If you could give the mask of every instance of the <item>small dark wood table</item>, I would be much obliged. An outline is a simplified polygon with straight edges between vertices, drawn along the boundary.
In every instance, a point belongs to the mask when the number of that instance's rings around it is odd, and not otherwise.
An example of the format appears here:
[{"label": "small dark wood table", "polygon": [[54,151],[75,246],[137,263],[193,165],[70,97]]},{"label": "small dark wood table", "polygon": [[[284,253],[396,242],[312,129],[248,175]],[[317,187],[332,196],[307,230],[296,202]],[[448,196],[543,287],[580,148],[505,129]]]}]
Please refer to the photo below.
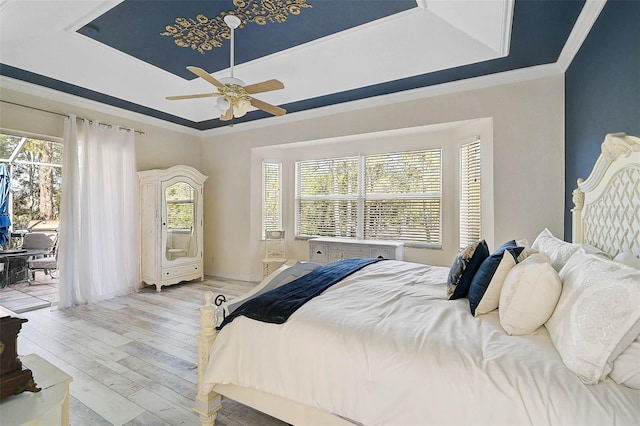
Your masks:
[{"label": "small dark wood table", "polygon": [[[0,250],[0,260],[4,265],[4,270],[0,275],[0,288],[5,288],[7,285],[28,280],[27,263],[30,257],[45,254],[45,250],[25,249],[9,249],[7,250]],[[24,279],[19,279],[18,274],[24,271]],[[20,271],[19,271],[15,268],[20,268]],[[15,279],[11,279],[12,275]]]}]

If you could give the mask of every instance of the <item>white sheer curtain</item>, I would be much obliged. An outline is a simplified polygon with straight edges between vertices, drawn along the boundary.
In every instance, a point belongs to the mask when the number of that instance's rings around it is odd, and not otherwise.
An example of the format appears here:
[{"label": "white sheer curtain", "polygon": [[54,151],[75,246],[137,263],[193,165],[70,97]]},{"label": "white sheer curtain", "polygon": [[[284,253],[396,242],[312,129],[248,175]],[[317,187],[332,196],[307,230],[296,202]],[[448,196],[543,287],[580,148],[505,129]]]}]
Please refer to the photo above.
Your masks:
[{"label": "white sheer curtain", "polygon": [[83,120],[79,129],[75,115],[65,118],[60,235],[59,239],[60,307],[68,307],[78,304],[94,303],[120,295],[136,291],[139,285],[138,191],[138,181],[136,172],[134,132],[114,126],[107,126]]}]

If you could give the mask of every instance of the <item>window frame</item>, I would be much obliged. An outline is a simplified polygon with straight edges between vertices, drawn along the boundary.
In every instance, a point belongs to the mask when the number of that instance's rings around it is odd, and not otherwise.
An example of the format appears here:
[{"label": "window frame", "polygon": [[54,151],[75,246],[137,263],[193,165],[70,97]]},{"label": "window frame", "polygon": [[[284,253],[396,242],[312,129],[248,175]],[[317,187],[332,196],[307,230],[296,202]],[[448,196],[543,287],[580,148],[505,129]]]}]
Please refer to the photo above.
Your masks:
[{"label": "window frame", "polygon": [[[374,241],[374,239],[366,238],[365,231],[366,226],[365,219],[366,205],[367,201],[383,200],[387,201],[418,200],[438,200],[438,224],[434,230],[437,234],[437,241],[411,240],[400,238],[393,239],[387,238],[386,241],[401,241],[410,246],[441,249],[443,242],[443,183],[444,151],[442,147],[433,147],[429,148],[412,149],[404,151],[375,153],[363,155],[353,155],[311,160],[301,160],[295,161],[295,189],[294,193],[295,215],[295,239],[306,239],[316,237],[320,235],[300,234],[300,202],[304,200],[348,201],[355,201],[357,213],[355,237],[347,237],[336,235],[321,235],[324,237],[349,238]],[[438,166],[437,175],[438,191],[385,193],[377,192],[367,194],[366,185],[366,174],[367,160],[376,157],[407,155],[430,152],[437,152]],[[342,159],[356,159],[358,174],[357,178],[358,186],[356,194],[342,195],[337,194],[323,195],[302,195],[300,187],[300,171],[301,163],[308,163]]]}]

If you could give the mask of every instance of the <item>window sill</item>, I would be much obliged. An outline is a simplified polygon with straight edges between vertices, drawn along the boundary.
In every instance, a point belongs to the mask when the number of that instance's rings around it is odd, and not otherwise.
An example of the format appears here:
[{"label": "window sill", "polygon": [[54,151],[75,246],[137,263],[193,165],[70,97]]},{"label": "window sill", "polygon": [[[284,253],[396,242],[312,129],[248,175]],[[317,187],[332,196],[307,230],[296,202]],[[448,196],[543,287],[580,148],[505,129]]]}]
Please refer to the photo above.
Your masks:
[{"label": "window sill", "polygon": [[[353,238],[352,240],[361,242],[366,243],[367,241],[371,241],[373,244],[377,241],[387,241],[390,243],[403,243],[404,247],[423,249],[436,250],[442,250],[442,244],[433,244],[418,242],[412,242],[391,240],[368,240],[366,239],[360,240]],[[307,241],[314,238],[328,238],[345,239],[345,237],[326,237],[304,236],[296,236],[293,240],[302,241]]]}]

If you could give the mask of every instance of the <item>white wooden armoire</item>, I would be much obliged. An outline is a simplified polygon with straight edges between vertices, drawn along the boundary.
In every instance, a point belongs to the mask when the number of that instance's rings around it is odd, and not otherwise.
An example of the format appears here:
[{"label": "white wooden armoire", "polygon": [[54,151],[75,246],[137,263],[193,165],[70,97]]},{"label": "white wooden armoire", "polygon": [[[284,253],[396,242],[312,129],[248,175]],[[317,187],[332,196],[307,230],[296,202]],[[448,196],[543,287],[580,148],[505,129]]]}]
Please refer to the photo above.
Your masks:
[{"label": "white wooden armoire", "polygon": [[180,165],[163,170],[150,170],[138,172],[140,185],[141,272],[141,280],[148,285],[155,285],[157,292],[161,291],[161,287],[195,279],[204,280],[203,261],[203,186],[207,177],[192,167]]}]

